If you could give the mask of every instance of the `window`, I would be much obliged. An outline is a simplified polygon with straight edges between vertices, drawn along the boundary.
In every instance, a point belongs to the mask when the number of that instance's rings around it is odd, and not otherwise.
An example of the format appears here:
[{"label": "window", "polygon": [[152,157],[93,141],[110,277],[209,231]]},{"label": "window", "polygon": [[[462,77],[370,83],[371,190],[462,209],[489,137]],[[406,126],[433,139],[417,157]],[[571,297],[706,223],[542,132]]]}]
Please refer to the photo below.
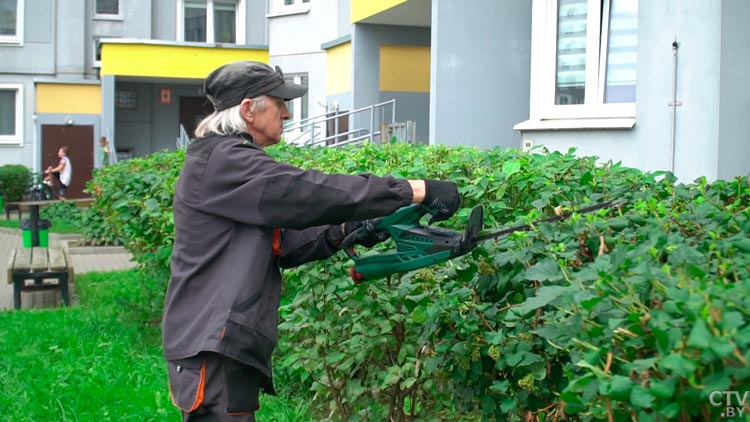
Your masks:
[{"label": "window", "polygon": [[95,0],[95,15],[113,15],[118,16],[120,15],[119,4],[119,0]]},{"label": "window", "polygon": [[101,58],[102,46],[99,37],[95,37],[92,44],[93,46],[93,62],[92,67],[97,68],[101,68]]},{"label": "window", "polygon": [[127,109],[132,110],[137,109],[137,95],[136,91],[130,90],[116,90],[115,95],[115,109]]},{"label": "window", "polygon": [[308,13],[310,9],[310,0],[272,0],[271,4],[272,6],[272,10],[269,17],[284,16],[284,15]]},{"label": "window", "polygon": [[244,44],[245,22],[244,4],[246,0],[179,0],[178,4],[179,9],[178,15],[178,39],[182,41],[212,43]]},{"label": "window", "polygon": [[24,4],[24,0],[2,0],[0,3],[0,43],[21,44],[23,40]]},{"label": "window", "polygon": [[0,144],[17,144],[19,145],[23,143],[23,86],[19,84],[0,84]]},{"label": "window", "polygon": [[635,107],[637,52],[638,0],[535,0],[534,8],[543,8],[534,12],[534,39],[532,46],[532,61],[540,64],[536,70],[532,63],[532,81],[540,81],[532,90],[532,114],[541,119],[635,117]]},{"label": "window", "polygon": [[[287,123],[292,124],[308,118],[308,93],[306,93],[301,97],[286,102],[287,107],[291,116],[291,117]],[[308,76],[305,72],[304,74],[284,74],[285,82],[300,84],[305,86],[309,86],[308,81]]]}]

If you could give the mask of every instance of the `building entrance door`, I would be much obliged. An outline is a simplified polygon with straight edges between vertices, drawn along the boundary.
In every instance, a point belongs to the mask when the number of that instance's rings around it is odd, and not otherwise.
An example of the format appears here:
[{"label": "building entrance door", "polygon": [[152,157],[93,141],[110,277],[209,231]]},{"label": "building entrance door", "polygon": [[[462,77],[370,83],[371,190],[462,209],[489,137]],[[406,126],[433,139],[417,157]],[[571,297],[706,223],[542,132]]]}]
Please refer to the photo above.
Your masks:
[{"label": "building entrance door", "polygon": [[49,166],[56,167],[59,161],[58,152],[60,147],[67,146],[72,169],[72,175],[71,184],[67,191],[66,198],[72,199],[88,197],[83,191],[86,183],[91,179],[94,166],[94,127],[89,125],[42,125],[41,134],[42,153],[41,158],[41,172]]},{"label": "building entrance door", "polygon": [[209,100],[205,97],[183,97],[185,96],[179,98],[179,113],[180,123],[185,129],[189,137],[193,139],[195,136],[194,132],[199,122],[214,111],[213,107]]}]

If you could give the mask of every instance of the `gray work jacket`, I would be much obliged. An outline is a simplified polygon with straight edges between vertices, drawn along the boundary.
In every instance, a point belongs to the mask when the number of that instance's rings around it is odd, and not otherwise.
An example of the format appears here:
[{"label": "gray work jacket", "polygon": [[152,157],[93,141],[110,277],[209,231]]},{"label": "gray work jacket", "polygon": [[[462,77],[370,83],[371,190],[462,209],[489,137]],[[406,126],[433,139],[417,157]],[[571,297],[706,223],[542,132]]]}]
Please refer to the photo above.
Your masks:
[{"label": "gray work jacket", "polygon": [[[406,180],[370,175],[341,175],[301,169],[274,160],[248,137],[229,136],[200,139],[190,145],[175,191],[174,208],[175,237],[171,260],[171,277],[166,297],[162,324],[164,355],[167,360],[185,359],[204,351],[216,352],[254,367],[267,377],[262,383],[266,392],[273,393],[271,363],[271,355],[277,343],[277,327],[281,288],[280,268],[297,266],[306,262],[328,258],[339,250],[343,234],[340,223],[387,215],[412,202],[413,192]],[[274,247],[275,232],[278,244]]]}]

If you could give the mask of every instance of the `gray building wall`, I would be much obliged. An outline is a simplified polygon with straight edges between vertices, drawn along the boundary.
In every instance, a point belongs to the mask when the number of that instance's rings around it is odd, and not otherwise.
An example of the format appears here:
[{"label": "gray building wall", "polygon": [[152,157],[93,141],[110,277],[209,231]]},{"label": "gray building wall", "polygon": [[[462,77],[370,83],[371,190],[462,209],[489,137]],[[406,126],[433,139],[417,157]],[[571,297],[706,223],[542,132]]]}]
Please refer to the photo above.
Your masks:
[{"label": "gray building wall", "polygon": [[529,114],[531,27],[531,2],[527,0],[482,0],[468,8],[466,1],[454,0],[434,0],[432,12],[432,49],[430,119],[433,123],[429,136],[431,143],[455,145],[461,144],[488,147],[519,147],[521,136],[512,129],[513,125],[528,118]]},{"label": "gray building wall", "polygon": [[279,10],[273,9],[269,10],[268,19],[268,37],[274,41],[269,46],[269,53],[271,65],[279,65],[286,74],[299,73],[308,73],[308,116],[312,117],[321,115],[326,113],[326,53],[320,46],[339,37],[341,15],[341,11],[337,8],[342,0],[309,2],[309,10],[304,12],[287,14],[279,14]]},{"label": "gray building wall", "polygon": [[56,29],[58,21],[55,17],[56,4],[49,5],[49,1],[39,0],[26,0],[25,5],[24,42],[23,46],[3,45],[0,49],[0,74],[27,74],[50,75],[54,74],[56,53],[55,44]]},{"label": "gray building wall", "polygon": [[153,38],[158,40],[175,41],[177,40],[176,33],[176,27],[177,11],[176,0],[156,0],[151,3],[152,9],[151,13],[152,13],[154,17],[151,22],[151,31]]},{"label": "gray building wall", "polygon": [[[150,39],[152,35],[152,0],[120,1],[120,12],[121,18],[107,18],[95,17],[94,0],[86,0],[86,7],[83,15],[86,26],[85,44],[82,52],[85,56],[81,58],[87,77],[97,78],[96,68],[93,68],[96,40],[103,38],[123,38]],[[155,27],[168,26],[170,22],[165,20]],[[165,0],[161,0],[154,3],[165,4]],[[174,17],[171,22],[174,28]]]},{"label": "gray building wall", "polygon": [[[417,139],[424,140],[428,138],[430,123],[428,93],[381,92],[379,84],[380,78],[379,72],[380,64],[380,45],[387,45],[430,46],[430,28],[387,25],[365,24],[355,24],[352,39],[353,70],[352,82],[353,86],[352,99],[353,108],[359,108],[396,98],[396,121],[412,120],[416,122]],[[370,115],[361,113],[353,117],[353,123],[350,128],[358,127],[370,129]],[[379,126],[374,129],[379,131]]]},{"label": "gray building wall", "polygon": [[336,0],[338,4],[337,9],[337,34],[336,38],[351,34],[352,29],[351,18],[351,0]]},{"label": "gray building wall", "polygon": [[152,114],[153,103],[152,99],[154,91],[151,84],[141,83],[135,83],[119,82],[115,84],[117,90],[132,90],[136,92],[137,102],[137,108],[132,110],[122,109],[116,109],[115,136],[115,142],[117,150],[124,149],[132,149],[134,156],[141,156],[149,154],[151,150]]},{"label": "gray building wall", "polygon": [[719,125],[719,152],[718,179],[730,179],[736,176],[750,174],[750,119],[746,116],[750,108],[750,31],[747,26],[750,21],[750,0],[722,0],[721,5],[721,41]]},{"label": "gray building wall", "polygon": [[6,45],[0,46],[0,83],[23,84],[23,141],[21,145],[0,145],[0,165],[9,164],[24,164],[36,171],[40,169],[35,161],[34,156],[38,135],[36,129],[35,120],[35,90],[34,79],[41,77],[46,78],[55,74],[56,68],[55,63],[56,53],[55,37],[57,33],[56,3],[51,3],[47,0],[25,0],[23,45]]},{"label": "gray building wall", "polygon": [[268,29],[266,21],[266,15],[268,10],[266,1],[256,0],[246,0],[246,14],[245,18],[246,24],[246,45],[268,45]]},{"label": "gray building wall", "polygon": [[60,0],[56,2],[58,12],[56,16],[57,20],[55,38],[55,46],[56,76],[63,78],[82,78],[84,73],[84,51],[81,47],[87,45],[85,33],[85,24],[89,15],[86,11],[85,3],[78,0]]}]

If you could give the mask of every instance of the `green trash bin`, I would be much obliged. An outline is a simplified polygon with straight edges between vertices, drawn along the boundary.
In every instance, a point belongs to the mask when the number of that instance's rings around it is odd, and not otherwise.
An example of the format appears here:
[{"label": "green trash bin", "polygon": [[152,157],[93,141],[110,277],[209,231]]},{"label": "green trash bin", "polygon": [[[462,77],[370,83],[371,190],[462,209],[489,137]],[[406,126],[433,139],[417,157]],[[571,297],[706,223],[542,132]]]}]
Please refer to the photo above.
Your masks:
[{"label": "green trash bin", "polygon": [[39,221],[39,247],[49,247],[49,230],[52,226],[51,222],[47,219],[43,219]]},{"label": "green trash bin", "polygon": [[32,248],[32,240],[31,221],[27,219],[20,222],[20,227],[22,231],[23,245],[24,248]]},{"label": "green trash bin", "polygon": [[[49,247],[49,230],[52,226],[51,222],[46,219],[38,220],[39,247]],[[31,220],[22,220],[20,226],[22,230],[23,247],[28,248],[32,248],[33,243],[31,225]]]}]

